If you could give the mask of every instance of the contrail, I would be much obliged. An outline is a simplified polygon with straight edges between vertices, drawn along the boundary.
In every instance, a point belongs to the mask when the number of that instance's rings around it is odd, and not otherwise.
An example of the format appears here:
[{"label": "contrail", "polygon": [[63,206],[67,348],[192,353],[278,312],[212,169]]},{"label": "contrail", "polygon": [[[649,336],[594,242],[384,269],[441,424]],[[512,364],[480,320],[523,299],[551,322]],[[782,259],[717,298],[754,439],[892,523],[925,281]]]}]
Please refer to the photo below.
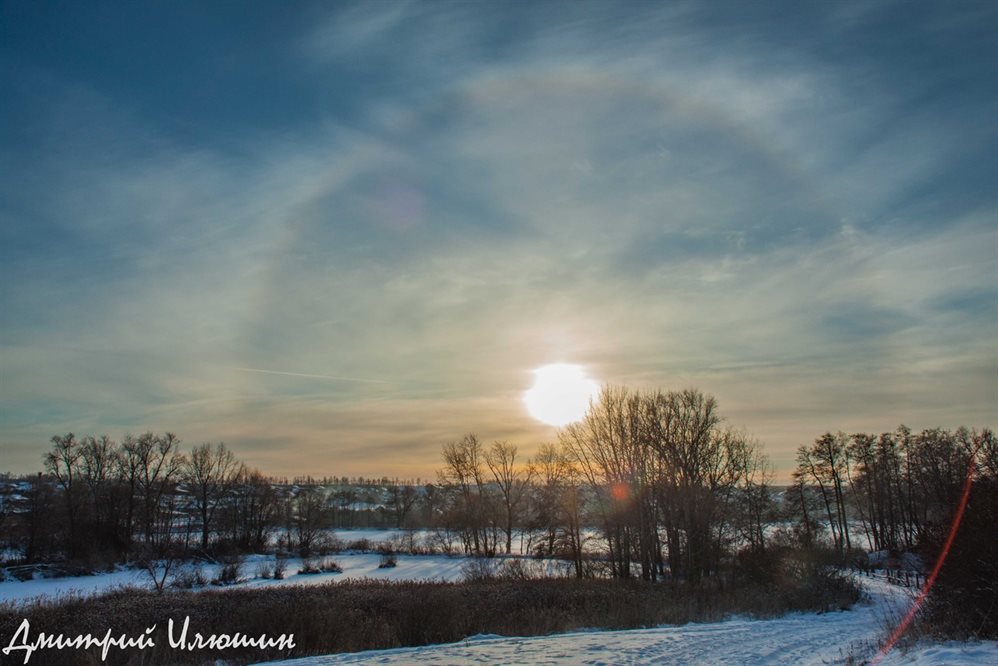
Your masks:
[{"label": "contrail", "polygon": [[238,367],[233,369],[239,371],[288,376],[331,380],[381,384],[388,384],[389,382],[381,380],[336,376],[302,373],[270,370],[251,368]]}]

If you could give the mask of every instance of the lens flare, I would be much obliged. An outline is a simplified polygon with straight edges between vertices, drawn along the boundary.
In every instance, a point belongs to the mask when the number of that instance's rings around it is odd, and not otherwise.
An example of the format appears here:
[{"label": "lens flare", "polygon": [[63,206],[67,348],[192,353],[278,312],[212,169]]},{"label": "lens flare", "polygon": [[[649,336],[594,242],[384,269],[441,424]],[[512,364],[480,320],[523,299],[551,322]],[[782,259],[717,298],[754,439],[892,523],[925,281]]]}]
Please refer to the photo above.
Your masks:
[{"label": "lens flare", "polygon": [[946,540],[933,568],[924,586],[906,614],[885,644],[871,662],[871,666],[877,666],[887,655],[907,630],[927,598],[936,580],[950,550],[957,533],[968,502],[973,480],[976,460],[980,446],[978,444],[969,459],[968,469],[959,503],[951,524]]}]

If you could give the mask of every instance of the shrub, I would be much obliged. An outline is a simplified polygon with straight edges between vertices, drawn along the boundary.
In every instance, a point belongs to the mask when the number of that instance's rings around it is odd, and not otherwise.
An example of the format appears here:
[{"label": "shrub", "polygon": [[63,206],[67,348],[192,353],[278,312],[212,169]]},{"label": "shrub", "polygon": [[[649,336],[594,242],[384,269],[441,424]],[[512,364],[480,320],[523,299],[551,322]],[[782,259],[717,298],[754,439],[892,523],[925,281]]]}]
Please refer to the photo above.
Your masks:
[{"label": "shrub", "polygon": [[386,552],[381,555],[379,566],[380,569],[393,568],[397,566],[397,556],[392,552]]},{"label": "shrub", "polygon": [[182,590],[190,590],[199,587],[204,587],[208,583],[200,564],[193,563],[175,574],[171,584],[171,588]]},{"label": "shrub", "polygon": [[369,539],[365,538],[361,538],[348,542],[346,546],[346,550],[362,552],[367,552],[371,550],[371,543]]},{"label": "shrub", "polygon": [[325,558],[320,564],[319,567],[322,572],[327,573],[342,573],[342,569],[336,561],[329,558]]},{"label": "shrub", "polygon": [[519,581],[530,580],[543,577],[542,565],[540,563],[520,558],[506,558],[499,563],[495,568],[495,576],[502,580],[514,580]]},{"label": "shrub", "polygon": [[466,582],[477,582],[490,581],[496,579],[496,565],[495,561],[489,558],[481,557],[474,557],[467,560],[461,567],[461,578]]},{"label": "shrub", "polygon": [[395,552],[401,552],[415,555],[419,554],[420,548],[416,534],[414,530],[406,530],[404,532],[393,534],[389,541],[381,546]]},{"label": "shrub", "polygon": [[275,557],[273,576],[275,580],[282,580],[284,579],[287,566],[288,556],[285,552],[278,551]]},{"label": "shrub", "polygon": [[302,559],[302,564],[298,571],[298,575],[312,575],[322,573],[317,563],[314,559],[306,557]]},{"label": "shrub", "polygon": [[342,568],[333,560],[329,558],[320,561],[309,558],[303,560],[302,566],[297,573],[304,575],[313,575],[321,573],[342,573]]},{"label": "shrub", "polygon": [[330,553],[343,551],[343,542],[337,538],[332,534],[328,532],[322,532],[316,536],[310,550],[314,554],[325,555]]},{"label": "shrub", "polygon": [[223,562],[222,567],[217,577],[211,581],[213,585],[231,585],[239,582],[242,578],[243,558],[240,556],[226,558]]},{"label": "shrub", "polygon": [[452,556],[456,555],[458,551],[457,544],[457,535],[453,532],[445,528],[439,528],[426,538],[426,545],[431,552]]}]

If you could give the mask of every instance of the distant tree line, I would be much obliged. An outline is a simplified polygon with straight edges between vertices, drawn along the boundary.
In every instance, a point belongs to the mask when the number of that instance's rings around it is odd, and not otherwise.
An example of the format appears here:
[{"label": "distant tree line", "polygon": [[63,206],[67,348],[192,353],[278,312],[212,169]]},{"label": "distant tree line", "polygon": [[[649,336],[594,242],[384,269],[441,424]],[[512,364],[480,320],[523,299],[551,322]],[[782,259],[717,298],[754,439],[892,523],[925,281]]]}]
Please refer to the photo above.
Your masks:
[{"label": "distant tree line", "polygon": [[271,483],[258,471],[241,464],[224,444],[195,446],[187,456],[179,451],[179,440],[173,433],[126,436],[119,444],[106,436],[77,438],[73,433],[51,438],[52,448],[44,457],[44,472],[17,483],[5,483],[17,491],[5,493],[1,513],[8,517],[0,526],[6,547],[20,552],[25,562],[65,559],[83,562],[111,562],[140,554],[174,548],[181,543],[189,549],[207,549],[211,539],[222,537],[247,549],[264,545],[278,503]]},{"label": "distant tree line", "polygon": [[93,565],[180,553],[186,556],[277,550],[307,555],[330,548],[331,530],[349,527],[421,528],[430,532],[433,550],[487,556],[520,552],[570,561],[575,575],[699,581],[729,570],[734,561],[779,562],[781,550],[826,548],[847,562],[853,549],[920,551],[930,559],[939,547],[969,478],[985,490],[996,478],[996,443],[991,431],[898,430],[880,435],[828,433],[799,448],[792,486],[774,488],[771,469],[758,447],[746,434],[725,425],[714,398],[699,391],[638,391],[606,386],[583,419],[560,430],[558,442],[541,445],[532,459],[522,459],[516,446],[502,440],[486,444],[472,433],[442,446],[442,465],[435,483],[341,477],[277,479],[245,466],[224,444],[200,444],[184,454],[176,435],[147,433],[123,438],[53,436],[42,474],[20,479],[0,478],[0,542],[7,561],[36,562],[66,560]]}]

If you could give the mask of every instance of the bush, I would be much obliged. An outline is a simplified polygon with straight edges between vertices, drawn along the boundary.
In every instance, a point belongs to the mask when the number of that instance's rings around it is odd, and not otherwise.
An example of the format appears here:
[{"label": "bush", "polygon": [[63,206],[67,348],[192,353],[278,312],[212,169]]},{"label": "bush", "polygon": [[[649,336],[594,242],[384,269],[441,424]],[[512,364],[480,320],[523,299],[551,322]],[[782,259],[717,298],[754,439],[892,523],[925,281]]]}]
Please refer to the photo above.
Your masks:
[{"label": "bush", "polygon": [[427,548],[432,552],[452,556],[456,555],[458,551],[457,544],[457,535],[453,532],[445,528],[438,528],[432,534],[427,537],[426,542]]},{"label": "bush", "polygon": [[390,551],[407,553],[412,555],[419,554],[422,549],[419,544],[414,530],[406,530],[405,532],[393,534],[387,543],[381,545],[382,548],[386,548]]},{"label": "bush", "polygon": [[381,555],[379,565],[379,569],[392,568],[397,567],[397,556],[392,552],[386,552]]},{"label": "bush", "polygon": [[369,552],[371,549],[371,543],[369,539],[365,538],[361,538],[348,542],[345,550],[363,552]]},{"label": "bush", "polygon": [[748,548],[737,553],[735,557],[734,576],[738,579],[746,582],[759,583],[770,583],[778,578],[781,567],[781,552],[774,549],[767,551],[761,551],[757,549]]},{"label": "bush", "polygon": [[226,558],[223,562],[222,567],[217,577],[212,580],[212,584],[218,586],[231,585],[240,582],[242,579],[243,557],[239,556]]},{"label": "bush", "polygon": [[333,560],[329,558],[320,561],[309,558],[303,560],[302,566],[297,573],[304,575],[315,575],[321,573],[342,573],[342,568]]},{"label": "bush", "polygon": [[316,561],[311,558],[302,558],[302,564],[298,571],[298,575],[313,575],[321,573],[321,571]]},{"label": "bush", "polygon": [[482,557],[474,557],[467,560],[461,567],[461,577],[464,582],[479,582],[495,580],[496,576],[497,565],[493,559]]},{"label": "bush", "polygon": [[312,546],[312,552],[316,554],[323,555],[331,553],[337,553],[343,551],[343,542],[330,533],[323,532],[316,536],[315,540]]},{"label": "bush", "polygon": [[287,566],[288,556],[285,552],[278,551],[275,557],[275,563],[274,565],[273,576],[275,580],[282,580],[284,579]]},{"label": "bush", "polygon": [[342,573],[342,569],[336,561],[329,558],[325,558],[319,565],[320,570],[324,573]]},{"label": "bush", "polygon": [[171,585],[172,588],[180,590],[189,590],[206,586],[208,583],[200,564],[192,564],[184,568],[174,575]]}]

